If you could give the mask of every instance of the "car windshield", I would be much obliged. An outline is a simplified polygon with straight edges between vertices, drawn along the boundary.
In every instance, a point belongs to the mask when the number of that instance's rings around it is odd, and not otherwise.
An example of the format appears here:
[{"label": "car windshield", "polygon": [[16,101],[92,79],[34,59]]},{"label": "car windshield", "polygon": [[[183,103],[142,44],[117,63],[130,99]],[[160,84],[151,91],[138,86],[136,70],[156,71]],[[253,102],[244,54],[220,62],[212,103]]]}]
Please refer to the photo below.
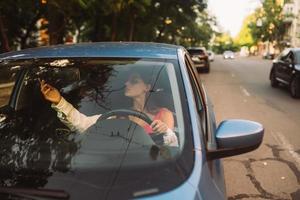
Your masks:
[{"label": "car windshield", "polygon": [[[179,184],[188,177],[193,161],[192,153],[191,136],[188,132],[190,126],[185,122],[188,118],[182,105],[184,102],[178,62],[174,60],[138,59],[71,59],[44,59],[32,61],[13,62],[9,63],[10,69],[19,68],[17,85],[11,96],[10,107],[14,108],[18,121],[13,122],[14,129],[1,129],[1,152],[5,152],[1,157],[1,169],[11,174],[2,179],[8,186],[17,185],[26,185],[26,180],[35,177],[36,181],[32,185],[36,187],[59,187],[66,190],[64,182],[70,182],[81,187],[85,187],[103,197],[122,194],[129,198],[137,197],[150,188],[153,193],[164,191]],[[128,85],[133,85],[137,83],[136,76],[137,72],[151,86],[145,101],[145,109],[150,119],[154,120],[161,110],[168,110],[174,120],[174,127],[171,128],[177,137],[178,143],[174,145],[164,144],[164,137],[160,134],[155,134],[139,124],[138,121],[143,121],[138,114],[134,117],[139,119],[133,122],[128,112],[134,111],[134,102],[129,93],[133,94],[138,91],[130,89]],[[62,122],[62,117],[41,94],[40,83],[41,79],[57,89],[65,100],[81,113],[89,117],[96,117],[95,123],[82,132],[71,128]],[[7,106],[2,105],[2,109]]]}]

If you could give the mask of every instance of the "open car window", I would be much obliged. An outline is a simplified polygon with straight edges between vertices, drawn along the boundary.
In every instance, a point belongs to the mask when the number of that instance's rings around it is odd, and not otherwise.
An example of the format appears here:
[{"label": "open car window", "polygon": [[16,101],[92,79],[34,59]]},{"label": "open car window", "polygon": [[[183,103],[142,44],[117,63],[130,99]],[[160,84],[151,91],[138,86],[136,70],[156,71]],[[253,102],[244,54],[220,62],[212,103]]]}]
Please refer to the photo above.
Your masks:
[{"label": "open car window", "polygon": [[294,54],[295,56],[295,64],[300,64],[300,51],[296,51]]}]

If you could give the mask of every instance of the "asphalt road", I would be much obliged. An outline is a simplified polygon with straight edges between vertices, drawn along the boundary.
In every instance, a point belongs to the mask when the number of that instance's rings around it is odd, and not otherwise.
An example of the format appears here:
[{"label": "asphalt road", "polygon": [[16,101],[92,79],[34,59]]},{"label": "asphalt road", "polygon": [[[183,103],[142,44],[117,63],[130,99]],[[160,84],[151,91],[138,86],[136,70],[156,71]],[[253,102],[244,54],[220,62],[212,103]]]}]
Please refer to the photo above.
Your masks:
[{"label": "asphalt road", "polygon": [[224,164],[228,199],[300,199],[300,99],[295,99],[291,98],[287,89],[283,87],[279,88],[272,88],[268,78],[272,61],[268,60],[264,60],[258,57],[241,58],[237,58],[233,60],[225,60],[220,56],[216,56],[215,61],[211,63],[211,72],[208,74],[199,74],[214,105],[214,109],[216,113],[216,118],[218,123],[226,119],[235,118],[252,120],[262,123],[265,128],[265,134],[263,143],[258,150],[242,155],[224,159]]}]

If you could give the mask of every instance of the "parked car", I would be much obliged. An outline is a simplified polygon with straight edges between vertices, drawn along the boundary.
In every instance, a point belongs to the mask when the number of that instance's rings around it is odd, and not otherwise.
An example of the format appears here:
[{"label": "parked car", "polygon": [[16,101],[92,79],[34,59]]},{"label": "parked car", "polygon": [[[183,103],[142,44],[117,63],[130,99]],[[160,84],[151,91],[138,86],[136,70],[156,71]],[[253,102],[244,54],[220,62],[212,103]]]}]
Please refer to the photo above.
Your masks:
[{"label": "parked car", "polygon": [[224,59],[234,59],[235,57],[234,52],[227,50],[229,51],[224,51],[223,56]]},{"label": "parked car", "polygon": [[200,47],[191,47],[186,49],[188,50],[188,51],[194,64],[194,65],[198,72],[204,71],[203,72],[209,73],[210,69],[210,65],[209,56],[205,49],[206,48]]},{"label": "parked car", "polygon": [[212,62],[214,61],[214,52],[210,50],[207,51],[209,57],[209,61]]},{"label": "parked car", "polygon": [[[0,169],[1,199],[57,199],[133,199],[226,199],[223,169],[221,158],[245,153],[257,149],[263,140],[264,127],[256,122],[238,119],[224,120],[217,128],[212,105],[198,76],[187,51],[181,46],[151,43],[96,43],[53,46],[0,54],[0,73],[1,77],[0,90],[0,133],[1,141],[0,150],[1,154]],[[149,79],[151,86],[143,87],[149,93],[144,102],[147,109],[151,108],[150,102],[155,102],[173,113],[170,117],[174,119],[174,128],[169,128],[178,137],[178,145],[170,146],[160,142],[167,134],[146,133],[145,128],[140,124],[152,123],[153,115],[132,109],[130,99],[123,94],[128,92],[127,84],[134,85],[141,82],[136,77],[136,71],[143,72]],[[50,86],[43,92],[58,91],[71,106],[66,112],[56,112],[60,104],[50,104],[41,93],[41,85],[44,81]],[[69,113],[79,111],[78,116],[92,117],[101,114],[82,134],[67,124]],[[73,123],[83,123],[79,120]]]},{"label": "parked car", "polygon": [[279,83],[283,85],[288,86],[291,96],[295,98],[300,98],[300,48],[288,48],[283,51],[277,58],[273,60],[273,62],[269,77],[271,82],[271,86],[274,87],[278,87]]}]

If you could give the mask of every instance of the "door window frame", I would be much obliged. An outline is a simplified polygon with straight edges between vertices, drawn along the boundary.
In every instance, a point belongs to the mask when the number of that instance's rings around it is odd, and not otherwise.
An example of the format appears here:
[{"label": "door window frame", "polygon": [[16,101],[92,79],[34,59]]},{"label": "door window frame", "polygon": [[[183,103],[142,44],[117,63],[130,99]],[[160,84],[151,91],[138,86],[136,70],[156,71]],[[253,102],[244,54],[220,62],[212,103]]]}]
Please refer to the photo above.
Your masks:
[{"label": "door window frame", "polygon": [[208,139],[209,138],[208,133],[208,123],[206,105],[205,107],[206,104],[204,91],[203,91],[196,74],[194,65],[191,63],[193,63],[191,59],[188,55],[189,55],[188,52],[185,52],[184,56],[184,60],[187,67],[188,74],[190,78],[191,82],[191,84],[194,94],[194,99],[196,103],[197,108],[197,112],[201,121],[201,125],[202,131],[204,135],[203,135],[205,139],[205,146],[207,145]]}]

